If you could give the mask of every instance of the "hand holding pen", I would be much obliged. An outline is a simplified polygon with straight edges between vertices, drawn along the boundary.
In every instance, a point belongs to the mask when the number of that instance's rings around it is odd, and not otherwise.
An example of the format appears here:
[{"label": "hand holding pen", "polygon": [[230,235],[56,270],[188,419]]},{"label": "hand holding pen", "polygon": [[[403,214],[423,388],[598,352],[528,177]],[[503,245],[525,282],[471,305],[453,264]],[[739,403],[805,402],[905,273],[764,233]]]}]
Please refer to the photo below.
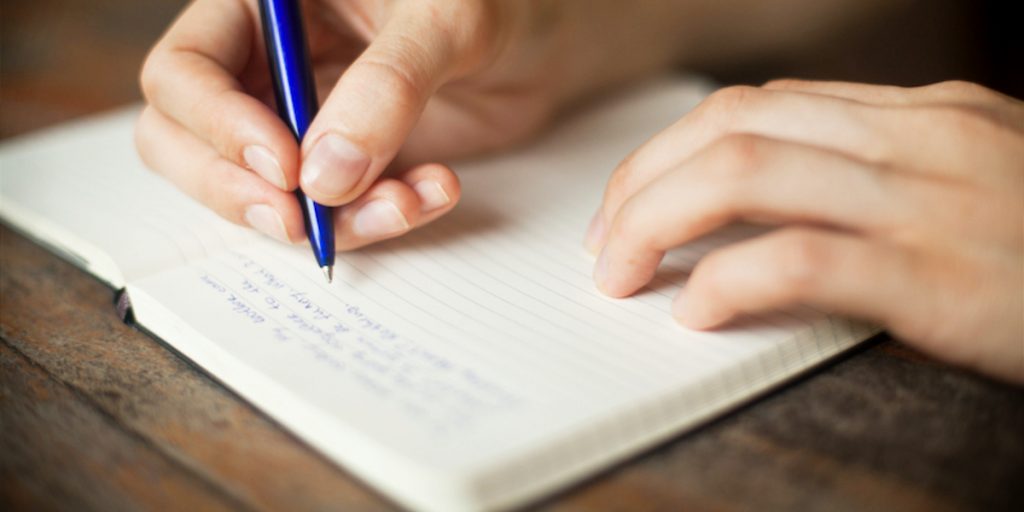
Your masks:
[{"label": "hand holding pen", "polygon": [[[150,166],[226,218],[285,241],[302,242],[306,237],[300,205],[293,192],[299,189],[315,202],[332,207],[337,250],[347,250],[404,233],[447,213],[460,197],[458,180],[448,167],[433,162],[479,151],[520,137],[547,116],[522,107],[531,91],[517,91],[499,76],[482,73],[496,49],[495,34],[465,28],[494,26],[478,19],[486,13],[459,11],[456,2],[355,2],[351,9],[327,2],[303,2],[311,61],[323,104],[299,146],[294,132],[275,114],[271,77],[263,48],[257,1],[198,0],[186,10],[151,53],[141,77],[148,104],[137,129],[140,152]],[[485,95],[509,94],[501,110],[481,107]],[[452,79],[465,82],[449,94],[438,91]]]},{"label": "hand holding pen", "polygon": [[191,3],[152,50],[140,78],[148,105],[137,127],[138,148],[147,165],[225,218],[284,241],[303,242],[307,239],[296,189],[317,203],[332,207],[337,250],[346,250],[402,234],[448,213],[461,195],[457,178],[442,162],[523,142],[538,133],[564,105],[590,93],[673,64],[681,24],[690,18],[679,9],[630,9],[628,20],[617,3],[568,0],[533,2],[490,0],[289,0],[302,8],[317,94],[323,105],[300,142],[275,111],[272,81],[262,37],[258,0],[197,0]]}]

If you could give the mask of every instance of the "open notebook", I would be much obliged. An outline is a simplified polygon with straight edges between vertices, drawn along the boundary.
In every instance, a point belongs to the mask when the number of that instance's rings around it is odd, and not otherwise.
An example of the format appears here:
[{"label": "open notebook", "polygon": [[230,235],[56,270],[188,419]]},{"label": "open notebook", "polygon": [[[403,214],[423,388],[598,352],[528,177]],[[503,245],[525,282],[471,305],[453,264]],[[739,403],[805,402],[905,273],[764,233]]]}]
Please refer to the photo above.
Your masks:
[{"label": "open notebook", "polygon": [[657,282],[633,298],[615,301],[597,293],[590,277],[593,261],[581,245],[581,237],[601,195],[607,175],[627,152],[694,106],[708,89],[698,83],[676,79],[655,83],[570,119],[536,144],[497,158],[456,166],[464,185],[463,202],[445,219],[401,239],[339,257],[334,284],[327,286],[307,247],[278,244],[221,220],[142,168],[130,141],[136,110],[121,111],[8,142],[0,150],[0,212],[5,220],[116,288],[126,288],[137,322],[322,452],[399,503],[415,509],[443,511],[506,508],[538,498],[699,423],[843,351],[874,332],[873,328],[805,308],[747,319],[719,332],[693,332],[676,325],[668,314],[671,297],[699,256],[715,245],[752,234],[752,230],[731,229],[669,254]]}]

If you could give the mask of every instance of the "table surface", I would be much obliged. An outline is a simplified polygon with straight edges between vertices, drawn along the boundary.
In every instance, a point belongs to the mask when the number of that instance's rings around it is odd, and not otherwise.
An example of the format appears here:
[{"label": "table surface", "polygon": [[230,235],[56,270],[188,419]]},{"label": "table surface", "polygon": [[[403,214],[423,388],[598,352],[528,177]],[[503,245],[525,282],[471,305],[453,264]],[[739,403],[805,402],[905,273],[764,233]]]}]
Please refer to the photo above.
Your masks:
[{"label": "table surface", "polygon": [[[390,510],[394,506],[157,342],[120,322],[112,304],[114,291],[8,228],[0,228],[0,509],[114,510],[144,508],[259,510]],[[934,362],[883,335],[840,361],[534,506],[539,509],[562,510],[793,509],[1024,510],[1024,391]],[[182,3],[176,0],[153,1],[144,12],[133,11],[122,1],[82,2],[41,0],[7,4],[0,29],[0,59],[4,62],[0,135],[7,136],[136,99],[133,76],[148,44]],[[114,57],[84,80],[82,62],[101,54]],[[61,34],[56,39],[36,38],[39,33]]]}]

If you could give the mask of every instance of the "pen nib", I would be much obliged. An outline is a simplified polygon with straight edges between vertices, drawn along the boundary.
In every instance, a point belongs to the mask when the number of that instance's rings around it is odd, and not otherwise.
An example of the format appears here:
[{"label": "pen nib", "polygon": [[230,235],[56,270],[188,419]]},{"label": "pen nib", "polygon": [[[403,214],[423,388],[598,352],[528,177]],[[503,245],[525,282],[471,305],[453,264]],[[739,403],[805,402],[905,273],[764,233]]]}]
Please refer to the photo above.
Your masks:
[{"label": "pen nib", "polygon": [[333,279],[333,266],[323,266],[321,268],[328,283],[332,283]]}]

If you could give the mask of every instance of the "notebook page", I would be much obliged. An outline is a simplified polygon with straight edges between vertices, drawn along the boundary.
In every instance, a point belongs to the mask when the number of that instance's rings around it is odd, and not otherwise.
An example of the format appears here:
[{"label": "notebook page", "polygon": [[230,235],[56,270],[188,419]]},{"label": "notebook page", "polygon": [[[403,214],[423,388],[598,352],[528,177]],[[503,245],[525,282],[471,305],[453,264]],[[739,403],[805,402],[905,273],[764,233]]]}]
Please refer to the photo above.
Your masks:
[{"label": "notebook page", "polygon": [[132,134],[139,108],[132,107],[7,141],[0,148],[0,216],[30,235],[50,245],[74,263],[115,287],[121,288],[126,281],[241,243],[255,237],[247,230],[230,224],[188,198],[163,179],[146,170],[133,149]]},{"label": "notebook page", "polygon": [[657,282],[631,299],[615,300],[597,294],[590,277],[593,260],[581,247],[581,238],[611,170],[622,156],[697,103],[707,89],[677,80],[657,84],[567,124],[536,145],[500,158],[459,166],[464,200],[454,212],[430,227],[370,249],[339,255],[335,284],[327,285],[305,249],[260,242],[146,278],[130,288],[139,321],[310,443],[402,503],[417,508],[443,510],[511,505],[584,475],[701,420],[847,348],[870,334],[870,328],[805,308],[748,318],[723,331],[697,332],[681,328],[670,319],[669,302],[698,257],[715,245],[757,234],[757,229],[741,227],[698,241],[671,254]]}]

